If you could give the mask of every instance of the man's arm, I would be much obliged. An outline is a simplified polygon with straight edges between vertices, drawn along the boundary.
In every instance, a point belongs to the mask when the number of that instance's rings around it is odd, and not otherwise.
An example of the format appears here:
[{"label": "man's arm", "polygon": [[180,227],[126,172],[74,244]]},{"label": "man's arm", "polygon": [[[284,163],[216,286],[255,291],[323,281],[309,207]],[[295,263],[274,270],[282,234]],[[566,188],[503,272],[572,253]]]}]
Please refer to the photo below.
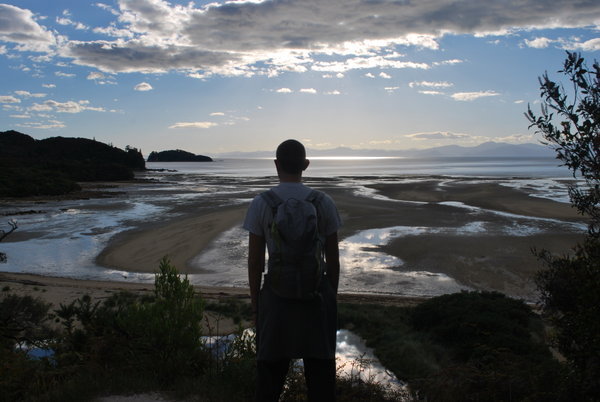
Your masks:
[{"label": "man's arm", "polygon": [[336,232],[326,237],[325,244],[325,256],[327,267],[327,275],[334,289],[336,294],[337,294],[340,272],[339,252],[338,241],[338,236],[337,232]]},{"label": "man's arm", "polygon": [[261,282],[262,273],[264,269],[265,261],[265,241],[264,237],[259,236],[250,232],[249,237],[248,264],[248,274],[251,298],[251,303],[254,314],[258,311],[258,298]]}]

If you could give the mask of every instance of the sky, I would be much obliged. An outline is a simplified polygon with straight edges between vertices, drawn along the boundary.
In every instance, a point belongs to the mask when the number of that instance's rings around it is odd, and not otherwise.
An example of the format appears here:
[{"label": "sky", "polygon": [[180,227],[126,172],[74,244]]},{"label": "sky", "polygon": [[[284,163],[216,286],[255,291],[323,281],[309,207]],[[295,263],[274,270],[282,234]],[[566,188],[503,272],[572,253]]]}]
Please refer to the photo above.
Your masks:
[{"label": "sky", "polygon": [[474,146],[489,141],[516,143],[540,142],[524,115],[529,105],[538,112],[540,97],[538,77],[547,71],[551,78],[562,79],[559,71],[568,51],[580,52],[589,62],[600,58],[600,1],[496,0],[267,0],[194,2],[174,0],[25,0],[0,2],[0,131],[17,130],[38,139],[57,136],[93,138],[122,148],[128,145],[147,153],[175,148],[207,155],[227,152],[269,150],[287,138],[298,138],[310,149],[328,149],[342,146],[358,149],[417,149],[448,145]]}]

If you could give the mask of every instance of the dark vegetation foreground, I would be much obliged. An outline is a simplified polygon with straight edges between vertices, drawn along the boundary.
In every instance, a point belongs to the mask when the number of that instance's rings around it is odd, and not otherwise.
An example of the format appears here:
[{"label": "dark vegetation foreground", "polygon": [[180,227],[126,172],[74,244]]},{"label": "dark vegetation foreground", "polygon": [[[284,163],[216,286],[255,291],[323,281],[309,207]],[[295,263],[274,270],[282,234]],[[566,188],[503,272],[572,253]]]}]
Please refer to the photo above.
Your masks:
[{"label": "dark vegetation foreground", "polygon": [[[210,310],[239,319],[250,318],[251,311],[245,302],[230,300],[208,305],[165,259],[156,275],[154,296],[142,298],[125,293],[115,295],[103,302],[96,302],[86,296],[50,312],[49,306],[36,299],[14,295],[8,287],[2,290],[0,302],[0,399],[8,401],[71,401],[92,400],[98,396],[159,391],[169,398],[205,401],[252,401],[255,375],[254,335],[247,333],[231,339],[227,347],[209,348],[201,338],[201,322],[205,311]],[[388,385],[360,379],[357,375],[338,377],[338,397],[340,401],[389,401],[414,399],[434,401],[482,400],[491,401],[546,401],[567,400],[561,365],[551,355],[545,342],[543,322],[526,304],[497,293],[471,292],[438,297],[414,307],[398,307],[369,304],[340,304],[340,324],[365,338],[385,367],[408,383],[409,391],[392,390]],[[305,401],[304,381],[299,368],[289,376],[283,401]],[[33,357],[28,348],[52,350],[46,357]],[[359,358],[355,364],[358,372],[366,366]]]}]

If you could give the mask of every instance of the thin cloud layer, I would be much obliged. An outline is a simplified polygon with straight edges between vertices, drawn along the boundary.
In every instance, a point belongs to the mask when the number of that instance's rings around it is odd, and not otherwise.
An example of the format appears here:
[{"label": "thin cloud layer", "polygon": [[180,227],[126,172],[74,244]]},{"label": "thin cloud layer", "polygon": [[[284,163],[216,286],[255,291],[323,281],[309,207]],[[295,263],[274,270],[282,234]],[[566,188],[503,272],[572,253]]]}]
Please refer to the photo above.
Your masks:
[{"label": "thin cloud layer", "polygon": [[203,122],[179,122],[169,126],[170,129],[185,128],[194,128],[207,129],[218,125],[217,123],[211,122],[201,121]]},{"label": "thin cloud layer", "polygon": [[[502,1],[482,2],[478,0],[456,1],[422,0],[417,2],[354,0],[286,0],[213,3],[200,7],[193,4],[175,5],[163,0],[118,0],[118,9],[101,3],[95,5],[102,11],[115,19],[107,26],[89,28],[103,39],[84,41],[70,40],[46,29],[31,11],[7,4],[0,4],[0,40],[16,46],[6,51],[33,51],[57,54],[76,63],[112,73],[128,72],[159,73],[175,70],[186,72],[192,77],[205,78],[215,74],[227,76],[277,75],[286,71],[306,72],[310,70],[331,73],[343,73],[350,70],[376,67],[390,69],[416,68],[425,69],[435,66],[406,60],[394,50],[393,46],[410,46],[438,49],[437,40],[444,35],[457,34],[484,35],[522,29],[562,27],[582,27],[596,24],[600,19],[600,3],[596,1],[551,2],[546,0]],[[79,29],[89,29],[67,13],[59,23]],[[593,41],[585,44],[571,43],[582,48],[597,49],[600,43]],[[548,46],[549,42],[541,38],[526,45],[537,47]]]},{"label": "thin cloud layer", "polygon": [[494,91],[488,90],[489,91],[469,92],[461,92],[455,93],[451,95],[452,98],[459,101],[471,101],[475,100],[479,98],[486,97],[499,96],[500,94]]}]

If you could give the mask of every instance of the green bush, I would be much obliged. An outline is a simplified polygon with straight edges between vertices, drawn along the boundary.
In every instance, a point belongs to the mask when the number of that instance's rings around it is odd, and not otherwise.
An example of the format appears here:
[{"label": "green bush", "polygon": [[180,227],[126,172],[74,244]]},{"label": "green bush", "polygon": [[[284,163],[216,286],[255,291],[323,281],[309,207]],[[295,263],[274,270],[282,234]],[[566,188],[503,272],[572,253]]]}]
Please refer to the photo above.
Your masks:
[{"label": "green bush", "polygon": [[168,383],[178,376],[203,370],[206,353],[202,347],[201,336],[201,321],[203,317],[204,302],[186,278],[181,278],[168,260],[162,259],[155,280],[155,290],[153,298],[140,298],[124,292],[113,296],[103,303],[93,303],[87,295],[66,306],[62,305],[56,313],[65,328],[65,338],[58,341],[57,348],[57,360],[69,364],[95,364],[101,367],[143,371],[156,381]]},{"label": "green bush", "polygon": [[493,401],[516,400],[559,400],[561,371],[558,363],[554,361],[544,341],[544,330],[541,320],[522,301],[511,299],[499,293],[477,292],[466,292],[433,298],[413,308],[370,305],[340,305],[340,324],[367,338],[367,346],[372,347],[382,364],[399,378],[407,382],[416,397],[435,401],[480,400]]},{"label": "green bush", "polygon": [[48,324],[49,318],[47,314],[50,306],[42,301],[28,296],[19,296],[8,293],[1,295],[0,306],[0,400],[12,401],[24,400],[30,387],[43,380],[43,374],[48,366],[47,360],[35,361],[27,356],[28,347],[47,347],[47,342],[54,334]]}]

